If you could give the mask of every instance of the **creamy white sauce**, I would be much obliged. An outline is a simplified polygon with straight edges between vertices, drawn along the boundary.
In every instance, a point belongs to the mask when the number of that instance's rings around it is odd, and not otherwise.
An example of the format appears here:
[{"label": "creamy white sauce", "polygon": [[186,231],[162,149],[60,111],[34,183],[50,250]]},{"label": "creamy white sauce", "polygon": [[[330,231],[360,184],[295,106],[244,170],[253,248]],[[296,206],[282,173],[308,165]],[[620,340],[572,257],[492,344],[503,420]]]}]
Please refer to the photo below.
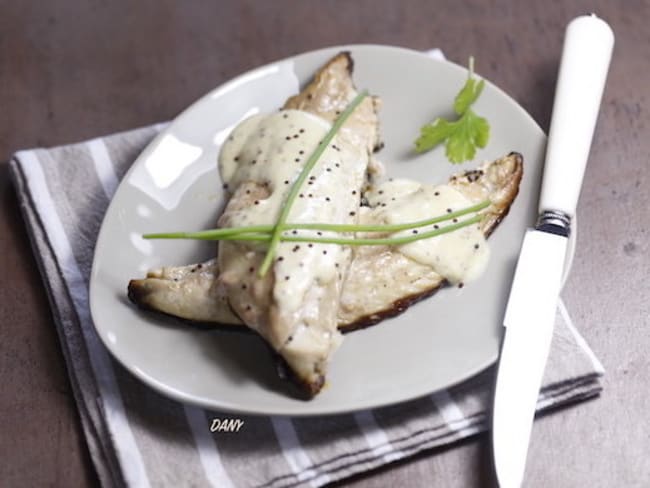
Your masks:
[{"label": "creamy white sauce", "polygon": [[[222,147],[219,158],[219,167],[223,183],[232,191],[246,181],[268,186],[269,195],[232,216],[231,226],[274,224],[277,220],[292,185],[307,161],[331,127],[330,123],[314,115],[299,110],[284,110],[270,115],[256,115],[239,124]],[[352,145],[336,136],[319,159],[302,186],[287,218],[287,223],[355,223],[358,218],[359,194],[367,161],[365,148]],[[350,250],[334,244],[318,244],[303,242],[281,242],[276,252],[274,268],[276,283],[273,290],[274,298],[286,310],[296,310],[304,304],[303,300],[308,290],[315,284],[324,284],[339,277],[349,259]],[[287,236],[333,237],[338,234],[310,230],[286,231]]]},{"label": "creamy white sauce", "polygon": [[[387,224],[398,224],[424,220],[468,207],[475,204],[457,190],[448,185],[428,185],[409,180],[400,179],[386,182],[368,192],[366,197],[375,214],[377,220]],[[439,236],[419,240],[396,247],[401,253],[417,262],[432,267],[434,271],[452,283],[464,283],[476,279],[485,268],[489,257],[489,249],[485,238],[478,225],[474,224]],[[412,229],[393,233],[393,237],[413,235]],[[416,229],[419,233],[435,230],[434,224]],[[454,223],[451,219],[435,225],[441,228]],[[457,218],[457,222],[469,218],[475,214],[468,214]]]}]

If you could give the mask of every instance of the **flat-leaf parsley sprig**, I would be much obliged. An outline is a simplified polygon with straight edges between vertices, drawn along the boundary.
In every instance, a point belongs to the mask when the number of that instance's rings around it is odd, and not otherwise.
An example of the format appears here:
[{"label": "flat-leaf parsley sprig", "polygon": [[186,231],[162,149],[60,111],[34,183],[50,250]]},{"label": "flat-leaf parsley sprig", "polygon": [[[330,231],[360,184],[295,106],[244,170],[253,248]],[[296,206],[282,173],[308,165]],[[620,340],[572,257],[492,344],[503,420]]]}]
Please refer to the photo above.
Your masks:
[{"label": "flat-leaf parsley sprig", "polygon": [[419,136],[415,143],[416,152],[421,153],[430,150],[444,142],[446,155],[450,162],[457,164],[474,158],[477,147],[484,148],[489,140],[490,126],[486,119],[476,114],[471,107],[479,97],[484,87],[484,80],[478,80],[474,78],[474,59],[469,57],[469,68],[467,81],[455,98],[453,107],[455,112],[459,117],[456,121],[450,121],[441,117],[437,118],[432,122],[421,127]]}]

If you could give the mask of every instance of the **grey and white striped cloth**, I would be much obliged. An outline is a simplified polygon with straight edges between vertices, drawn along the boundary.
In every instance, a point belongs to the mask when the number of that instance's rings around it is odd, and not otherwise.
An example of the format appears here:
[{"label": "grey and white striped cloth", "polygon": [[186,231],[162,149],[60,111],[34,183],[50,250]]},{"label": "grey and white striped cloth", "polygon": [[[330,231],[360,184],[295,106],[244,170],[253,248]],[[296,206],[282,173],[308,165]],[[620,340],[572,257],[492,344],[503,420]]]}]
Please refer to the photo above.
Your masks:
[{"label": "grey and white striped cloth", "polygon": [[[165,398],[138,381],[110,357],[93,330],[88,307],[88,285],[95,241],[104,213],[119,180],[160,127],[149,127],[67,146],[18,152],[11,162],[12,173],[31,240],[48,294],[92,459],[104,486],[170,486],[259,487],[320,486],[487,430],[486,415],[494,373],[493,368],[454,388],[401,405],[348,415],[315,418],[239,417],[245,422],[239,432],[210,432],[211,419],[233,418],[225,412],[206,411]],[[552,347],[538,407],[541,411],[598,395],[603,368],[571,322],[564,305],[560,304]],[[448,486],[442,478],[439,486]]]},{"label": "grey and white striped cloth", "polygon": [[[88,307],[88,286],[95,241],[106,209],[121,177],[162,126],[158,125],[56,148],[19,151],[9,163],[34,251],[48,295],[92,460],[103,486],[283,487],[321,486],[485,431],[494,372],[492,368],[460,385],[417,400],[390,407],[330,417],[303,418],[236,416],[245,422],[238,432],[210,432],[213,419],[234,418],[226,412],[207,411],[165,398],[138,381],[109,356],[94,331]],[[563,304],[559,305],[552,348],[537,408],[542,411],[596,396],[601,390],[599,378],[605,371],[571,321]],[[452,469],[441,469],[439,486],[451,486]]]}]

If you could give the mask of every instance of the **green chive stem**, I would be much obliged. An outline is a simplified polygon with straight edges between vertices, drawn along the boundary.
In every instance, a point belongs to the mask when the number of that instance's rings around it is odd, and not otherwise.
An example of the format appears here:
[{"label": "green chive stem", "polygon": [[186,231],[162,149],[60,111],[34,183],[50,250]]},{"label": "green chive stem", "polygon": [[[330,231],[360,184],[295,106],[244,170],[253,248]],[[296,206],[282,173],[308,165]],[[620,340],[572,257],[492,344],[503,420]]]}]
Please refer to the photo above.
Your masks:
[{"label": "green chive stem", "polygon": [[[355,224],[338,224],[308,223],[296,224],[286,223],[281,227],[281,231],[300,230],[320,230],[338,232],[392,232],[413,229],[438,223],[482,210],[490,205],[490,200],[485,200],[477,204],[465,208],[428,219],[402,224],[377,224],[373,225]],[[248,226],[217,229],[194,232],[181,232],[146,234],[142,237],[146,239],[187,239],[210,240],[233,240],[228,237],[249,234],[270,233],[275,227],[271,225],[258,225],[256,226]],[[281,240],[287,240],[284,236]]]},{"label": "green chive stem", "polygon": [[[281,236],[282,242],[305,242],[325,244],[351,245],[355,246],[366,245],[401,245],[427,238],[434,237],[451,232],[470,225],[480,222],[482,216],[477,215],[468,219],[436,229],[426,232],[397,237],[373,238],[350,238],[328,237],[296,236]],[[248,241],[269,242],[272,238],[272,234],[258,232],[254,233],[234,234],[216,236],[207,232],[198,232],[196,233],[179,233],[174,235],[185,234],[185,237],[172,237],[175,238],[183,238],[199,240],[225,240]]]},{"label": "green chive stem", "polygon": [[368,92],[364,90],[356,96],[335,121],[331,128],[306,163],[298,177],[293,184],[273,230],[266,255],[260,267],[259,276],[262,277],[266,274],[271,264],[281,237],[282,228],[286,221],[294,201],[298,194],[303,183],[335,135],[347,119],[368,94]]}]

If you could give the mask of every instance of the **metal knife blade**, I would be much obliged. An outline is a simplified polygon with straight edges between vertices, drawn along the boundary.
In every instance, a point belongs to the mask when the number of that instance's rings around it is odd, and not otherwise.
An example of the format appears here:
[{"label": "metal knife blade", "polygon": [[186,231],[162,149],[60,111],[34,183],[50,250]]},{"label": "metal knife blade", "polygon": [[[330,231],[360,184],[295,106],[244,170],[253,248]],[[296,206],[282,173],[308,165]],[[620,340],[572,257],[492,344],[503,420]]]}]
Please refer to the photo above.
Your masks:
[{"label": "metal knife blade", "polygon": [[501,487],[515,487],[520,485],[523,478],[528,443],[540,386],[553,333],[553,327],[567,246],[567,237],[537,230],[529,230],[526,234],[517,266],[504,322],[506,332],[501,351],[494,404],[493,421],[493,453],[497,477]]},{"label": "metal knife blade", "polygon": [[535,408],[550,346],[558,297],[560,289],[571,219],[575,213],[612,52],[614,37],[610,27],[595,15],[578,17],[569,23],[566,30],[548,141],[540,201],[540,216],[537,227],[525,234],[504,318],[505,333],[499,360],[493,407],[492,442],[495,471],[501,488],[519,487],[522,483]]}]

